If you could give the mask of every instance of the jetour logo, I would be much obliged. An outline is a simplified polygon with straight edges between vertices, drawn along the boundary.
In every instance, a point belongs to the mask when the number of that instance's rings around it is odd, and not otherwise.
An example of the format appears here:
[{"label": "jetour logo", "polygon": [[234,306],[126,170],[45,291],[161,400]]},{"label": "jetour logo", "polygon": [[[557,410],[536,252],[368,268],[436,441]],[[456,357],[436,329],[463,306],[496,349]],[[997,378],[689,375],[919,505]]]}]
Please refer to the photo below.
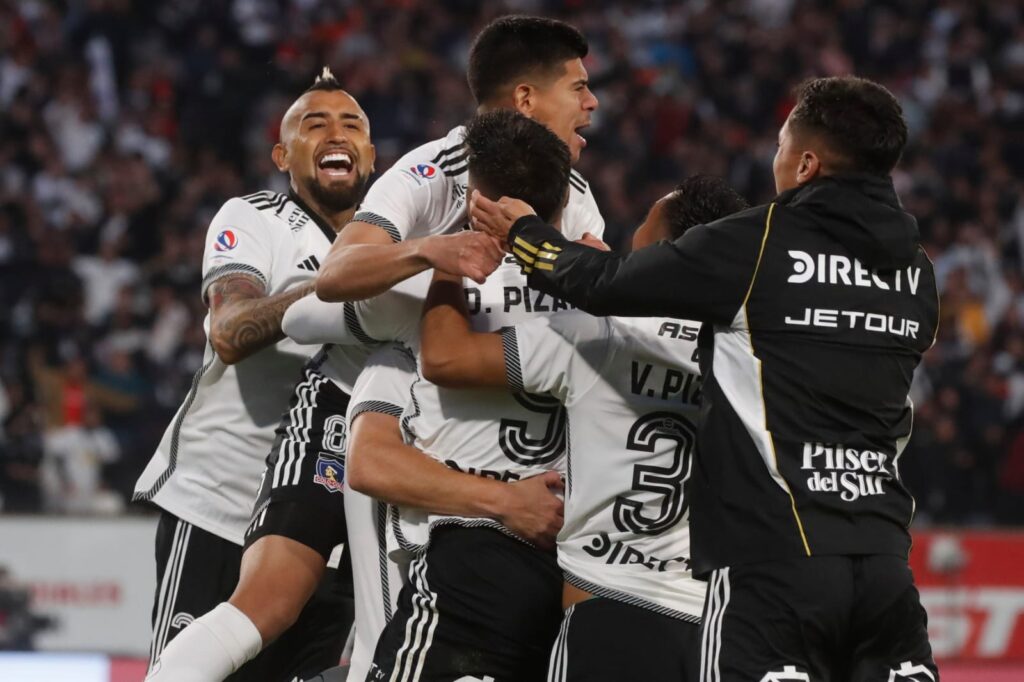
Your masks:
[{"label": "jetour logo", "polygon": [[432,164],[426,163],[420,163],[410,168],[410,171],[414,174],[425,179],[432,179],[436,174],[437,170]]},{"label": "jetour logo", "polygon": [[213,246],[216,251],[221,252],[233,250],[238,244],[238,240],[235,234],[232,230],[228,229],[221,232],[217,237]]}]

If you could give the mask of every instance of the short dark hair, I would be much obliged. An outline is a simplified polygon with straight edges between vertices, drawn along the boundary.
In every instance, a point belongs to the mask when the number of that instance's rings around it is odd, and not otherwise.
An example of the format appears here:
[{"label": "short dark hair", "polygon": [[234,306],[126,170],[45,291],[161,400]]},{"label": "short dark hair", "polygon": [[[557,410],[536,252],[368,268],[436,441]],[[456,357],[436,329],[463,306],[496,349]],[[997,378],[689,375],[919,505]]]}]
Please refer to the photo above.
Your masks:
[{"label": "short dark hair", "polygon": [[695,175],[689,177],[679,184],[664,202],[663,215],[672,239],[677,239],[693,226],[710,223],[747,208],[749,203],[721,178],[709,175]]},{"label": "short dark hair", "polygon": [[329,67],[324,66],[320,74],[315,79],[313,83],[302,94],[318,91],[340,91],[344,90],[341,84],[336,78]]},{"label": "short dark hair", "polygon": [[539,72],[549,73],[563,66],[566,61],[586,56],[589,49],[587,41],[577,29],[559,20],[531,16],[511,15],[498,18],[487,25],[476,37],[470,49],[467,79],[472,94],[478,105],[489,101],[502,89],[528,74]]},{"label": "short dark hair", "polygon": [[464,140],[468,150],[468,171],[473,185],[495,199],[501,196],[508,196],[520,199],[529,204],[543,220],[552,222],[558,217],[566,199],[571,165],[569,147],[547,127],[513,110],[500,109],[475,116],[467,125]]},{"label": "short dark hair", "polygon": [[838,170],[888,175],[896,165],[907,142],[907,126],[899,102],[884,86],[869,80],[852,76],[811,79],[803,82],[794,91],[797,101],[789,119],[791,129],[819,135],[825,143],[837,156]]}]

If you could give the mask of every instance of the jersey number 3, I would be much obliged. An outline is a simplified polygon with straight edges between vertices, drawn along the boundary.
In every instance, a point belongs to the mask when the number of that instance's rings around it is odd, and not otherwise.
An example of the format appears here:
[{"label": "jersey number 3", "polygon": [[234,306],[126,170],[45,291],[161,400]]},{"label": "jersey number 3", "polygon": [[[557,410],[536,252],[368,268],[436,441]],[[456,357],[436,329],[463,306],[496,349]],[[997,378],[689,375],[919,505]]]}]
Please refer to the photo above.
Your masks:
[{"label": "jersey number 3", "polygon": [[[693,450],[696,439],[696,429],[691,422],[675,413],[655,412],[640,418],[630,429],[626,445],[628,450],[653,453],[659,441],[666,440],[672,443],[671,461],[668,465],[638,464],[633,468],[632,493],[650,493],[656,496],[645,495],[643,501],[622,495],[616,497],[613,513],[615,525],[622,532],[646,535],[657,535],[675,526],[684,516],[688,508],[683,492],[685,482],[690,477]],[[653,514],[644,513],[647,506],[652,507]]]}]

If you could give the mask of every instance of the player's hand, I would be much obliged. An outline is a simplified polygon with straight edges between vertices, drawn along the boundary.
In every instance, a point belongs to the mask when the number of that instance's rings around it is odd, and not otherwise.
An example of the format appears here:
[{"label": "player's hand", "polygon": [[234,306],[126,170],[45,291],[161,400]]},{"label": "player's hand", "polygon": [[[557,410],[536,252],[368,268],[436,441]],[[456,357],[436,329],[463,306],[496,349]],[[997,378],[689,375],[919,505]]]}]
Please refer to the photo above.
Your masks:
[{"label": "player's hand", "polygon": [[487,234],[468,230],[454,234],[429,237],[423,240],[422,253],[431,266],[448,274],[461,277],[468,277],[478,284],[483,284],[487,277],[498,267],[504,256],[504,252],[496,239]]},{"label": "player's hand", "polygon": [[610,247],[604,242],[589,232],[585,232],[583,237],[574,242],[580,244],[603,251],[610,251]]},{"label": "player's hand", "polygon": [[514,222],[525,215],[536,215],[534,209],[528,204],[520,200],[504,196],[495,202],[483,196],[478,190],[474,190],[471,196],[469,210],[471,226],[476,230],[486,232],[497,238],[504,244],[507,240],[509,231]]},{"label": "player's hand", "polygon": [[551,549],[555,547],[556,538],[564,522],[564,505],[562,499],[554,493],[564,492],[564,484],[558,472],[550,471],[527,479],[507,484],[507,494],[504,503],[505,511],[498,520],[509,529],[524,539],[543,549]]}]

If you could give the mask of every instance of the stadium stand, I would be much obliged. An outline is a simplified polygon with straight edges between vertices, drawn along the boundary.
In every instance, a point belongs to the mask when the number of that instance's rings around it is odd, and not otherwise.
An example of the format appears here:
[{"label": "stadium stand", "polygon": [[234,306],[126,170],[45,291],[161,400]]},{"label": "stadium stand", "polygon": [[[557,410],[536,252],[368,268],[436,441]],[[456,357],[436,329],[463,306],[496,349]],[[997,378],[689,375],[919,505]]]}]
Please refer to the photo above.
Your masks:
[{"label": "stadium stand", "polygon": [[[198,295],[203,235],[210,216],[227,197],[261,189],[285,189],[268,156],[283,108],[327,62],[370,114],[381,169],[414,145],[439,136],[472,113],[463,75],[469,36],[501,10],[497,3],[403,0],[251,0],[157,3],[9,0],[0,7],[0,512],[119,513],[126,511],[132,483],[151,454],[202,356],[204,306]],[[803,77],[854,72],[881,81],[899,96],[911,127],[912,141],[895,177],[904,202],[917,217],[942,288],[942,331],[916,378],[917,425],[902,470],[918,500],[918,524],[1020,524],[1024,522],[1024,96],[1024,11],[1018,3],[975,3],[964,0],[821,0],[752,0],[725,2],[601,2],[519,0],[507,8],[561,17],[582,28],[592,44],[586,64],[600,103],[580,170],[590,181],[607,221],[610,245],[623,249],[644,208],[691,172],[722,174],[754,204],[770,197],[775,133],[791,105],[790,88]]]}]

